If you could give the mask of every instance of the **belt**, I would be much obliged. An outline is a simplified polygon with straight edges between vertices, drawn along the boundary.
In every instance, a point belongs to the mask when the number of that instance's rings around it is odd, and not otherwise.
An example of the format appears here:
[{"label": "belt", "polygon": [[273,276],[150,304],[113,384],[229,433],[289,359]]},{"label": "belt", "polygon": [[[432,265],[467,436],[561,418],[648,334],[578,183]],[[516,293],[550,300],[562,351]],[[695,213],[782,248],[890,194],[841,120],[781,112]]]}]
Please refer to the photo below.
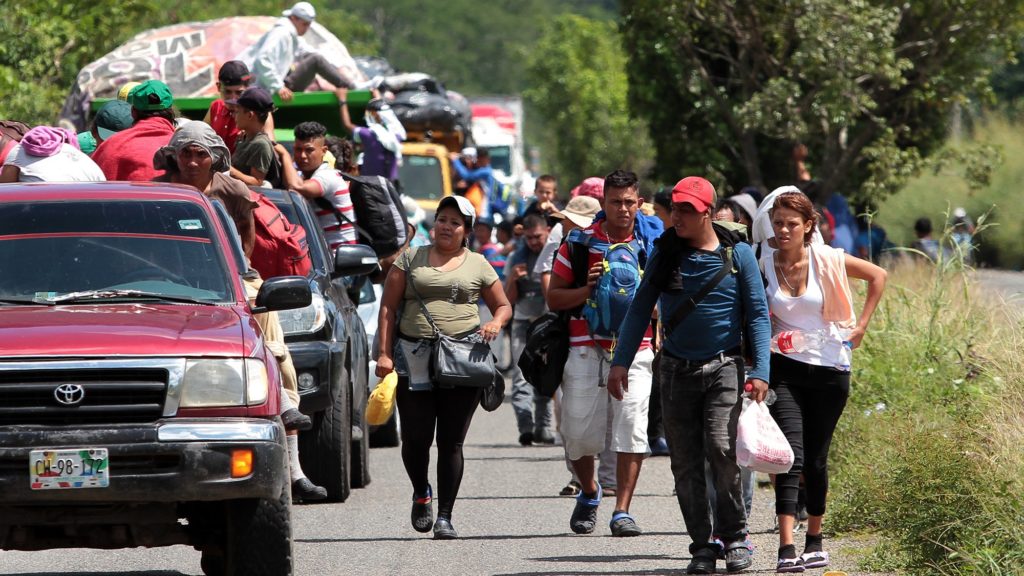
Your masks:
[{"label": "belt", "polygon": [[729,350],[721,352],[708,358],[699,360],[691,360],[679,357],[670,353],[667,349],[663,348],[661,353],[677,362],[687,368],[703,366],[712,362],[717,361],[724,363],[728,360],[734,358],[741,356],[741,347],[736,347]]}]

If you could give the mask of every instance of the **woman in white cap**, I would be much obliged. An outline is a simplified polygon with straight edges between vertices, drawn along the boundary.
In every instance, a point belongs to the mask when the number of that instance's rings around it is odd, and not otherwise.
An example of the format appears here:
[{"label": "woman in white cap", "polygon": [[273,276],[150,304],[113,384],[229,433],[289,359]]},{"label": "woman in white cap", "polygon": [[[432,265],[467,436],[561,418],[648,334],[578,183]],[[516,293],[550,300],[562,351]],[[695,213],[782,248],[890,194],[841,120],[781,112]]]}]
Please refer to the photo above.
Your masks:
[{"label": "woman in white cap", "polygon": [[[467,245],[475,214],[472,205],[463,197],[447,196],[438,204],[433,231],[433,245],[409,249],[395,262],[385,281],[378,323],[379,351],[376,373],[381,379],[393,370],[398,371],[397,405],[402,423],[402,458],[414,490],[411,518],[414,529],[420,532],[433,531],[434,539],[456,539],[458,535],[451,523],[452,511],[462,478],[464,464],[462,448],[472,418],[481,397],[481,389],[472,387],[441,387],[431,381],[428,369],[430,342],[434,337],[433,323],[443,334],[458,338],[476,334],[486,342],[493,340],[510,318],[512,311],[496,272],[481,255],[468,250]],[[438,499],[437,520],[433,518],[433,489],[428,480],[429,456],[435,429],[438,448],[437,476]],[[482,297],[494,318],[481,327],[477,302]]]}]

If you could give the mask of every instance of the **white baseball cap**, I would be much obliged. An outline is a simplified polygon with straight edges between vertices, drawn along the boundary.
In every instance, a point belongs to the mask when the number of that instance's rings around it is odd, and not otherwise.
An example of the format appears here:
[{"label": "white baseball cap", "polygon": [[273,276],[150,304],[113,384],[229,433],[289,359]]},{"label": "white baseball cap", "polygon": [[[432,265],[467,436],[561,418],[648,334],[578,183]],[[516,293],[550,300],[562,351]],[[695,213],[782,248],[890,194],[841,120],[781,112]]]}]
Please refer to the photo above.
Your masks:
[{"label": "white baseball cap", "polygon": [[282,16],[289,17],[294,16],[307,22],[312,22],[316,16],[316,9],[308,2],[297,2],[292,8],[282,12]]},{"label": "white baseball cap", "polygon": [[446,207],[455,207],[463,217],[467,220],[468,228],[472,228],[474,224],[476,215],[474,206],[468,199],[462,196],[444,196],[438,204],[437,208],[437,212]]}]

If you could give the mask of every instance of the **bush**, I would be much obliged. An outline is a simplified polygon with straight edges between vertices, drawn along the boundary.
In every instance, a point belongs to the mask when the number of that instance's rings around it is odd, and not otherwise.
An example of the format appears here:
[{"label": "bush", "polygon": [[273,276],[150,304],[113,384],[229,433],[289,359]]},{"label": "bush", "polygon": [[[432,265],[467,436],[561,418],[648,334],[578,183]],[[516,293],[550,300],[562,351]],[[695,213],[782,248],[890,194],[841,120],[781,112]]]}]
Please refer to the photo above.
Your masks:
[{"label": "bush", "polygon": [[1019,319],[1011,318],[1005,305],[983,295],[967,271],[951,266],[920,264],[895,269],[863,346],[855,355],[851,401],[838,429],[832,454],[833,474],[828,529],[842,531],[876,531],[882,538],[877,548],[865,561],[866,567],[915,574],[1013,574],[1024,561],[1024,526],[1022,522],[1024,491],[1019,477],[1024,469],[1024,396],[1018,352],[1022,343]]}]

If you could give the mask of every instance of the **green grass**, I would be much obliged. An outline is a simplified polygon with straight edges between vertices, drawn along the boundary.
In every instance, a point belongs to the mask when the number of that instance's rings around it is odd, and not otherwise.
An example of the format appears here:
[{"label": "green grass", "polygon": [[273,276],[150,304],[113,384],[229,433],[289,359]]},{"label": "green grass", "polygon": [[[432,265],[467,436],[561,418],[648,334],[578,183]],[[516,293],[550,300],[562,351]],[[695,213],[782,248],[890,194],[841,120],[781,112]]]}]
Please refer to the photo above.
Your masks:
[{"label": "green grass", "polygon": [[1002,160],[995,169],[987,186],[972,188],[963,176],[966,171],[964,166],[953,166],[936,173],[930,171],[913,180],[899,192],[882,202],[875,221],[884,228],[895,243],[906,246],[914,239],[913,228],[914,221],[921,216],[930,217],[936,231],[940,231],[947,221],[946,213],[959,206],[965,208],[973,219],[993,208],[991,221],[998,224],[977,239],[981,242],[981,259],[986,265],[1019,270],[1024,268],[1024,158],[1024,140],[1021,136],[1021,126],[1012,124],[1001,115],[993,115],[978,124],[973,136],[959,145],[950,142],[949,147],[963,148],[980,144],[994,145],[998,150]]}]

